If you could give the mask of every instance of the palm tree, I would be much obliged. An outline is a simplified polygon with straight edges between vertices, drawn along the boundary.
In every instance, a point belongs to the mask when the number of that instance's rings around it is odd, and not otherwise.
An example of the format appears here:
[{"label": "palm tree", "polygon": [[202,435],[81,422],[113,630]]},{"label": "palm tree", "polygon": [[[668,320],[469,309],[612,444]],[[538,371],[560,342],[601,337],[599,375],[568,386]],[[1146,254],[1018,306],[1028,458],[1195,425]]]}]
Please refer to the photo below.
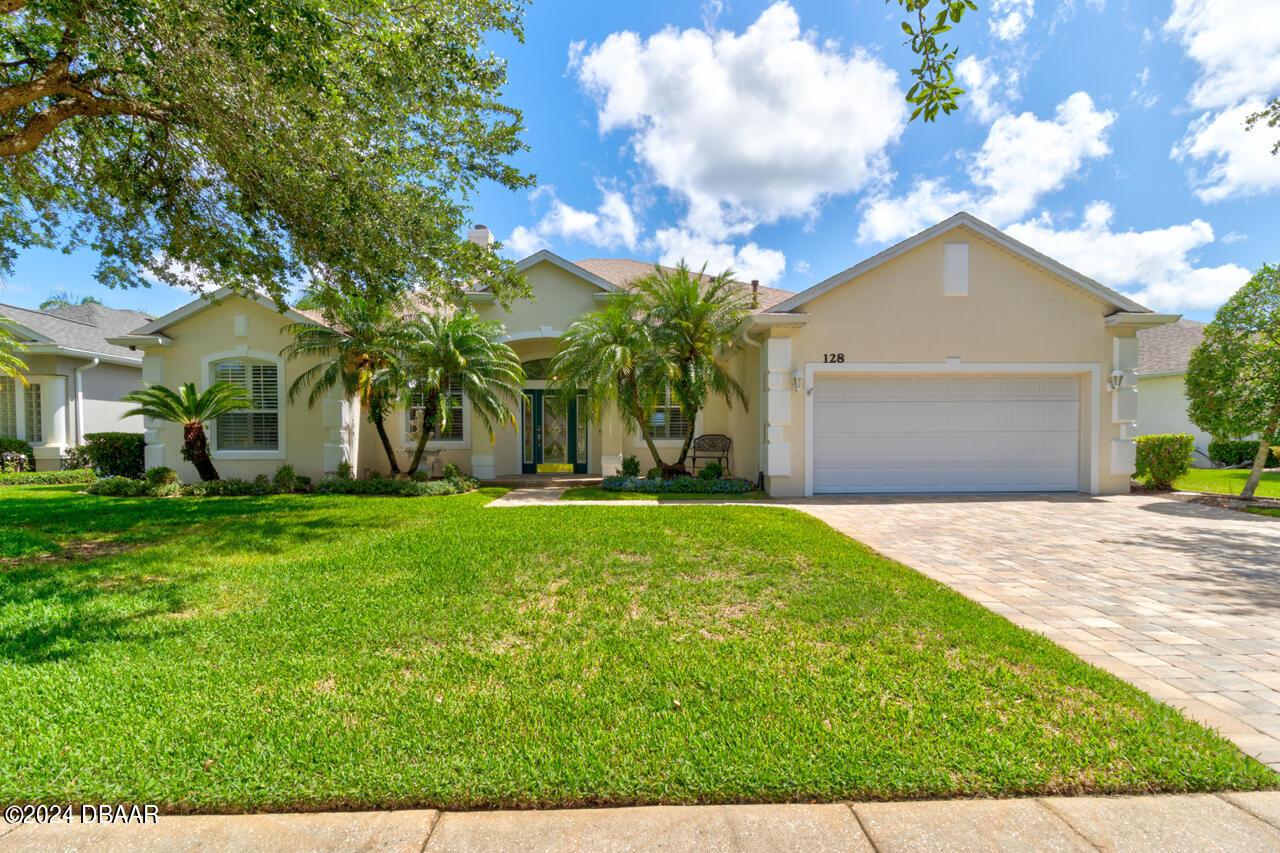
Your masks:
[{"label": "palm tree", "polygon": [[232,411],[252,407],[244,387],[222,380],[213,384],[202,393],[197,393],[194,383],[185,383],[176,391],[162,385],[154,385],[121,397],[122,401],[140,404],[135,408],[125,413],[124,417],[138,415],[183,425],[184,443],[181,456],[193,464],[203,481],[219,480],[219,476],[210,456],[204,424]]},{"label": "palm tree", "polygon": [[26,380],[23,372],[28,367],[16,353],[27,348],[5,324],[9,322],[6,318],[0,317],[0,376],[12,376],[26,385]]},{"label": "palm tree", "polygon": [[101,301],[95,297],[88,295],[78,296],[68,291],[60,289],[51,292],[49,297],[39,305],[40,310],[77,305],[95,304],[102,305]]},{"label": "palm tree", "polygon": [[705,265],[699,273],[695,273],[682,261],[672,271],[656,266],[653,273],[632,283],[641,309],[660,351],[673,396],[690,428],[686,433],[678,459],[664,474],[685,473],[684,466],[693,436],[692,426],[711,394],[722,396],[731,408],[735,397],[746,407],[745,390],[717,359],[733,345],[735,335],[749,310],[750,300],[746,290],[732,278],[732,270],[727,270],[712,278],[705,273]]},{"label": "palm tree", "polygon": [[289,390],[290,402],[309,385],[308,406],[312,407],[332,388],[340,386],[348,398],[356,398],[376,430],[388,459],[391,473],[398,474],[399,468],[385,428],[386,417],[393,411],[405,388],[406,377],[403,367],[403,350],[408,334],[406,311],[401,301],[316,292],[313,298],[324,307],[323,312],[328,325],[300,322],[287,325],[283,330],[295,338],[282,352],[288,360],[309,357],[321,360],[296,377]]},{"label": "palm tree", "polygon": [[628,431],[640,433],[657,466],[666,469],[651,434],[649,416],[665,388],[665,367],[651,331],[640,315],[640,306],[634,295],[615,296],[605,308],[586,315],[570,324],[561,339],[549,366],[552,387],[564,395],[582,393],[593,417],[598,419],[602,411],[612,408],[617,411]]},{"label": "palm tree", "polygon": [[422,395],[422,412],[415,451],[408,470],[410,476],[417,471],[430,436],[445,423],[450,413],[449,388],[459,386],[475,413],[479,414],[493,442],[496,423],[517,423],[512,404],[520,395],[525,375],[518,356],[508,345],[499,340],[504,330],[500,323],[482,320],[469,307],[462,310],[420,315],[410,326],[410,339],[406,349],[410,404],[414,395]]}]

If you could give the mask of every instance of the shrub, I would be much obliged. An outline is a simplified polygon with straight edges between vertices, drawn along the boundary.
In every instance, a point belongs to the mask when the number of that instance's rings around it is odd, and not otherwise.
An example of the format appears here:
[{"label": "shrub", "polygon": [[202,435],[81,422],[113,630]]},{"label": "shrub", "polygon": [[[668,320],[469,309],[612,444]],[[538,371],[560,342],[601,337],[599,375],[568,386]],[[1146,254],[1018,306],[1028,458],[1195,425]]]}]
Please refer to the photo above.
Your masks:
[{"label": "shrub", "polygon": [[47,485],[93,483],[97,476],[92,469],[81,468],[56,471],[47,471],[41,472],[31,471],[0,473],[0,485]]},{"label": "shrub", "polygon": [[142,480],[118,476],[108,476],[97,480],[89,485],[86,491],[91,494],[98,495],[120,497],[135,497],[145,495],[149,485]]},{"label": "shrub", "polygon": [[459,467],[454,462],[448,462],[443,469],[443,478],[454,480],[461,479],[463,475]]},{"label": "shrub", "polygon": [[1186,434],[1157,434],[1135,438],[1137,448],[1135,472],[1137,477],[1146,479],[1148,485],[1162,489],[1169,489],[1176,479],[1186,474],[1190,470],[1194,438]]},{"label": "shrub", "polygon": [[739,478],[704,479],[700,477],[680,476],[665,480],[659,475],[645,478],[636,478],[617,476],[604,477],[602,481],[602,490],[611,491],[662,494],[684,493],[689,494],[744,494],[755,490],[755,484],[748,480]]},{"label": "shrub", "polygon": [[[258,481],[252,482],[237,478],[231,478],[209,481],[202,481],[181,486],[181,494],[198,497],[227,497],[248,496],[264,494]],[[271,488],[269,481],[265,475],[259,475],[259,480],[265,481],[267,489]]]},{"label": "shrub", "polygon": [[345,479],[351,479],[353,476],[353,470],[351,464],[346,461],[338,463],[335,476]]},{"label": "shrub", "polygon": [[180,482],[178,474],[173,469],[163,466],[159,466],[146,470],[145,477],[147,483],[153,486],[158,486],[176,484]]},{"label": "shrub", "polygon": [[278,467],[271,479],[272,484],[279,493],[291,493],[301,490],[300,478],[295,469],[290,465],[286,463]]},{"label": "shrub", "polygon": [[473,478],[464,476],[434,480],[407,480],[377,477],[360,480],[344,478],[333,475],[328,475],[320,480],[315,491],[320,494],[355,495],[372,495],[412,497],[454,495],[473,490],[479,482]]},{"label": "shrub", "polygon": [[624,477],[630,477],[632,478],[639,477],[640,471],[640,464],[638,458],[634,455],[623,458],[620,468],[620,475]]},{"label": "shrub", "polygon": [[83,451],[99,474],[105,477],[118,477],[141,478],[144,472],[144,455],[145,439],[142,433],[101,432],[85,434]]},{"label": "shrub", "polygon": [[[1211,440],[1208,445],[1208,455],[1211,461],[1224,466],[1232,466],[1247,465],[1251,466],[1258,451],[1259,442],[1246,440]],[[1269,451],[1265,467],[1277,467],[1280,463],[1275,452],[1275,448],[1271,447]]]},{"label": "shrub", "polygon": [[662,478],[662,468],[654,466],[650,468],[646,473],[646,478],[652,480]]},{"label": "shrub", "polygon": [[92,462],[82,447],[72,447],[67,451],[63,461],[63,468],[67,470],[92,469]]},{"label": "shrub", "polygon": [[704,480],[716,480],[722,478],[724,471],[723,467],[719,462],[713,461],[708,463],[702,470],[698,472],[698,478]]},{"label": "shrub", "polygon": [[[26,467],[29,469],[34,469],[35,463],[34,455],[32,446],[27,442],[21,439],[13,438],[0,438],[0,454],[7,453],[19,453],[26,457]],[[3,470],[3,463],[0,463],[0,470]]]}]

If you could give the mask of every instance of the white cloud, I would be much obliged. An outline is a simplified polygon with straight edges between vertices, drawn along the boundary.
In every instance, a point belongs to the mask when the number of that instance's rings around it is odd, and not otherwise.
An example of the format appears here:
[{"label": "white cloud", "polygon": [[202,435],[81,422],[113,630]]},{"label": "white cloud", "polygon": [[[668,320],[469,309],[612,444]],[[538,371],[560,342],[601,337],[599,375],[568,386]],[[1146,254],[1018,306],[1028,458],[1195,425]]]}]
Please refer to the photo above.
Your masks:
[{"label": "white cloud", "polygon": [[1099,158],[1111,153],[1104,137],[1117,116],[1112,111],[1097,111],[1088,93],[1076,92],[1058,106],[1052,121],[1038,119],[1030,112],[1001,118],[994,123],[970,173],[975,184],[988,190],[989,194],[979,205],[979,215],[998,223],[1008,221],[1028,213],[1042,195],[1060,188],[1080,171],[1086,160]]},{"label": "white cloud", "polygon": [[1208,202],[1269,192],[1280,188],[1280,159],[1269,155],[1276,138],[1264,132],[1245,132],[1243,117],[1261,108],[1266,99],[1280,92],[1280,52],[1275,45],[1275,34],[1280,31],[1280,3],[1245,0],[1176,0],[1164,30],[1178,39],[1189,57],[1199,65],[1200,72],[1188,95],[1189,104],[1208,111],[1192,121],[1184,138],[1172,150],[1172,156],[1188,163],[1197,196]]},{"label": "white cloud", "polygon": [[887,242],[911,235],[960,211],[972,208],[975,203],[973,193],[966,191],[951,191],[939,180],[921,180],[906,196],[896,197],[885,196],[874,200],[869,204],[859,226],[858,239],[863,242]]},{"label": "white cloud", "polygon": [[560,200],[551,188],[542,188],[529,196],[534,200],[545,193],[551,196],[551,208],[534,227],[518,226],[504,242],[504,247],[519,257],[526,256],[558,239],[579,241],[603,248],[625,247],[633,251],[639,243],[639,227],[629,204],[621,192],[603,189],[603,200],[594,212],[576,208]]},{"label": "white cloud", "polygon": [[1077,92],[1057,106],[1053,120],[1041,120],[1029,112],[997,118],[969,168],[970,189],[952,190],[939,180],[923,180],[904,197],[879,196],[868,205],[859,229],[859,240],[878,242],[904,237],[966,208],[999,227],[1029,213],[1043,195],[1058,190],[1081,171],[1087,161],[1110,153],[1105,135],[1117,116],[1111,111],[1098,111],[1087,93]]},{"label": "white cloud", "polygon": [[1220,238],[1221,242],[1229,245],[1247,239],[1249,235],[1236,231],[1232,231]]},{"label": "white cloud", "polygon": [[824,198],[863,190],[880,182],[889,169],[886,147],[898,139],[906,124],[907,110],[894,71],[859,47],[847,51],[834,42],[820,42],[812,32],[802,32],[796,11],[788,2],[776,2],[743,32],[665,29],[645,39],[632,32],[618,32],[571,58],[580,83],[597,101],[600,132],[627,131],[638,160],[649,169],[655,181],[688,202],[683,228],[717,239],[749,232],[754,226],[790,216],[813,215]]},{"label": "white cloud", "polygon": [[989,123],[1009,112],[1006,104],[1018,100],[1019,73],[1011,68],[1001,72],[996,70],[991,60],[967,56],[956,65],[956,75],[959,83],[966,93],[961,102],[973,111],[977,119],[984,123]]},{"label": "white cloud", "polygon": [[1245,118],[1265,106],[1260,99],[1214,113],[1205,113],[1190,125],[1184,138],[1172,148],[1172,156],[1184,162],[1190,160],[1202,164],[1204,168],[1191,167],[1191,177],[1197,195],[1202,201],[1212,202],[1264,193],[1280,189],[1280,157],[1271,154],[1272,139],[1263,126],[1253,131],[1245,130]]},{"label": "white cloud", "polygon": [[1159,93],[1152,91],[1150,87],[1150,80],[1151,72],[1149,67],[1144,67],[1137,77],[1130,94],[1131,99],[1144,109],[1150,109],[1159,101]]},{"label": "white cloud", "polygon": [[741,247],[735,247],[732,243],[717,241],[677,228],[666,228],[658,231],[654,236],[660,250],[659,263],[670,265],[683,261],[696,270],[705,263],[709,273],[718,274],[727,269],[733,269],[735,278],[745,281],[756,279],[767,285],[779,279],[785,270],[786,262],[784,254],[778,250],[762,248],[752,241]]},{"label": "white cloud", "polygon": [[1164,30],[1178,38],[1191,58],[1201,66],[1201,73],[1189,95],[1190,105],[1204,109],[1228,107],[1252,97],[1273,95],[1280,90],[1280,51],[1276,46],[1276,34],[1280,32],[1280,2],[1250,0],[1175,0],[1173,11]]},{"label": "white cloud", "polygon": [[1213,308],[1220,304],[1250,278],[1250,271],[1233,263],[1216,266],[1197,266],[1194,256],[1197,250],[1214,242],[1214,231],[1208,222],[1198,219],[1189,223],[1144,231],[1114,231],[1110,228],[1115,212],[1109,203],[1098,201],[1086,207],[1082,222],[1078,228],[1057,229],[1048,215],[1005,229],[1011,236],[1114,289],[1121,290],[1140,303],[1158,311],[1181,311]]},{"label": "white cloud", "polygon": [[989,23],[990,32],[999,40],[1010,41],[1019,38],[1025,31],[1028,21],[1034,16],[1034,0],[993,0],[990,6],[991,19]]}]

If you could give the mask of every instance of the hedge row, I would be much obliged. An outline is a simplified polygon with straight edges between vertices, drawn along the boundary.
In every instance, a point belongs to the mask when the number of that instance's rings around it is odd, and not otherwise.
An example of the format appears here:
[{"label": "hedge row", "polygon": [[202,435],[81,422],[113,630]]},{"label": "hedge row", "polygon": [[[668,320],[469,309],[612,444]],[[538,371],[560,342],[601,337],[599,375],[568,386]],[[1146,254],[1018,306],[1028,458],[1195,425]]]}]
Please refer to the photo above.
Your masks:
[{"label": "hedge row", "polygon": [[[1210,460],[1220,465],[1229,466],[1247,465],[1251,466],[1258,451],[1259,441],[1239,440],[1211,440],[1208,445],[1208,453]],[[1280,463],[1273,447],[1269,451],[1265,467],[1278,467]]]},{"label": "hedge row", "polygon": [[79,449],[80,453],[99,474],[105,477],[115,476],[119,477],[140,478],[144,475],[145,439],[142,433],[100,432],[84,434],[84,443]]},{"label": "hedge row", "polygon": [[114,476],[99,479],[89,485],[87,492],[97,495],[121,497],[168,497],[172,496],[217,497],[261,496],[294,493],[307,493],[329,495],[377,495],[411,497],[452,495],[471,491],[479,485],[476,479],[458,475],[439,480],[419,479],[403,480],[380,477],[359,480],[337,475],[326,475],[313,488],[309,478],[296,475],[290,466],[282,466],[272,478],[262,474],[251,480],[232,478],[185,484],[179,482],[177,474],[168,468],[149,468],[144,479]]},{"label": "hedge row", "polygon": [[38,471],[8,472],[0,473],[0,485],[45,485],[91,483],[96,479],[96,474],[91,468],[53,471]]}]

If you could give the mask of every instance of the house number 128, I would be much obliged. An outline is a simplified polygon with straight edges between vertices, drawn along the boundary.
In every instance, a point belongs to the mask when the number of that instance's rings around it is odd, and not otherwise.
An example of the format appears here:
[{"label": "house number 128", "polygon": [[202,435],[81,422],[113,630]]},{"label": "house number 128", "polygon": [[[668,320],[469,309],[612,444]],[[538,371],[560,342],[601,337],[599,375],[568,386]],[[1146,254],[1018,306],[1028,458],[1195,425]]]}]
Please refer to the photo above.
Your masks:
[{"label": "house number 128", "polygon": [[844,363],[845,359],[844,353],[823,353],[823,359],[824,363]]}]

